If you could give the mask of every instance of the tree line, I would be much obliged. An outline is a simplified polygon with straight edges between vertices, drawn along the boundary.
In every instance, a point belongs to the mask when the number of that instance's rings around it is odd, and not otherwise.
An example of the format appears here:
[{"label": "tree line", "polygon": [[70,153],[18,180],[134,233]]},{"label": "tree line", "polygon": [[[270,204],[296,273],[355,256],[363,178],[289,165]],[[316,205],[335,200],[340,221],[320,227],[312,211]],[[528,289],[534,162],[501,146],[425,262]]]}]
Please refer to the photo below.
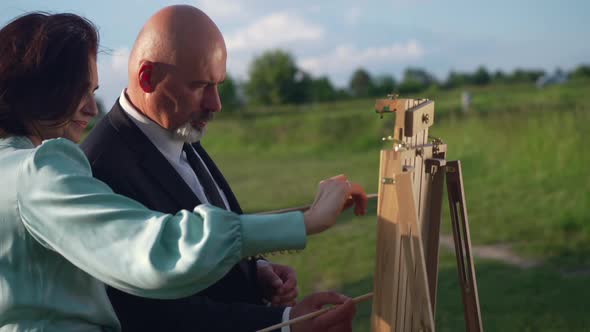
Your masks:
[{"label": "tree line", "polygon": [[[338,88],[333,85],[329,78],[325,76],[315,77],[298,67],[292,55],[284,50],[269,50],[255,58],[250,65],[248,72],[249,76],[247,82],[239,83],[229,75],[219,89],[226,110],[238,109],[246,104],[251,105],[265,105],[298,104],[332,101],[353,98],[383,97],[392,93],[404,95],[420,93],[433,87],[448,89],[464,86],[482,86],[490,84],[533,83],[546,74],[543,70],[537,70],[517,69],[510,73],[500,71],[490,72],[482,65],[473,72],[451,71],[445,81],[440,81],[432,74],[421,68],[412,67],[405,70],[401,80],[397,81],[393,75],[384,74],[375,76],[371,75],[366,69],[358,68],[353,72],[346,88]],[[581,65],[567,74],[570,78],[590,78],[590,65]]]}]

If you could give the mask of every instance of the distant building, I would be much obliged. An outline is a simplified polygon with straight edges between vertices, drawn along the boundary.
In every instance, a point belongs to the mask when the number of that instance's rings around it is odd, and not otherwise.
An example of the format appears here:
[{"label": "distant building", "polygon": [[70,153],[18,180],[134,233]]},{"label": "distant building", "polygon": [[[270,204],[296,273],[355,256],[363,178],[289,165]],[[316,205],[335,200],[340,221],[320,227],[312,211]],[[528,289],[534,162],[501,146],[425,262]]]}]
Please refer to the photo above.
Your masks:
[{"label": "distant building", "polygon": [[559,69],[558,69],[552,74],[546,74],[542,76],[537,79],[536,84],[537,88],[542,88],[550,85],[559,84],[563,84],[568,81],[568,75],[564,72]]}]

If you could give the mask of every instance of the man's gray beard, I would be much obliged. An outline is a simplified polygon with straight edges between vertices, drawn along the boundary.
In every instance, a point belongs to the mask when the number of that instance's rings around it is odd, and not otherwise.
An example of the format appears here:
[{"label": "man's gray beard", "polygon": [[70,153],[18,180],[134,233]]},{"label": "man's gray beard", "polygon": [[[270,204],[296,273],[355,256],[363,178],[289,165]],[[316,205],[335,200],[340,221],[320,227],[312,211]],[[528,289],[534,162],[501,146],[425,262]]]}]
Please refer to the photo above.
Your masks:
[{"label": "man's gray beard", "polygon": [[192,126],[189,122],[188,122],[173,131],[173,136],[174,138],[187,143],[191,144],[201,140],[205,133],[205,127],[201,128],[196,128]]}]

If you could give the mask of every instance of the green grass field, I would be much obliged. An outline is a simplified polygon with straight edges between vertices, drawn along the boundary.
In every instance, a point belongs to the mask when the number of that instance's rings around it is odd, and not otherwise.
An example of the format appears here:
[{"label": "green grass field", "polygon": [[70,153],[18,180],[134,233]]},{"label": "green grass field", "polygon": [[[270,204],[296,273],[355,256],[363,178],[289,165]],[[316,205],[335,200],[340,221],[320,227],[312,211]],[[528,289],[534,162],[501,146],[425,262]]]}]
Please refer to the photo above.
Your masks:
[{"label": "green grass field", "polygon": [[[448,159],[458,159],[462,162],[473,244],[510,244],[518,255],[542,260],[543,264],[534,268],[522,269],[483,259],[475,259],[484,327],[488,331],[590,331],[590,317],[586,313],[590,295],[590,160],[588,153],[590,141],[590,81],[579,81],[540,90],[530,86],[518,85],[472,88],[473,106],[468,114],[459,113],[459,91],[429,91],[422,96],[436,101],[436,119],[432,134],[443,138],[449,147]],[[250,212],[302,205],[311,202],[318,180],[343,172],[362,185],[370,192],[376,192],[381,137],[390,134],[393,118],[387,116],[381,120],[373,111],[374,100],[357,100],[337,103],[223,114],[211,126],[204,143],[227,177],[245,209]],[[375,209],[374,204],[366,217],[356,218],[347,213],[332,230],[310,239],[306,250],[294,254],[271,256],[273,260],[296,267],[302,296],[318,290],[337,290],[353,297],[371,291],[375,252]],[[436,325],[439,331],[459,331],[464,329],[463,316],[454,257],[443,249],[441,259]],[[355,331],[369,331],[370,304],[365,304],[358,307]],[[447,211],[443,215],[444,231],[450,230]]]}]

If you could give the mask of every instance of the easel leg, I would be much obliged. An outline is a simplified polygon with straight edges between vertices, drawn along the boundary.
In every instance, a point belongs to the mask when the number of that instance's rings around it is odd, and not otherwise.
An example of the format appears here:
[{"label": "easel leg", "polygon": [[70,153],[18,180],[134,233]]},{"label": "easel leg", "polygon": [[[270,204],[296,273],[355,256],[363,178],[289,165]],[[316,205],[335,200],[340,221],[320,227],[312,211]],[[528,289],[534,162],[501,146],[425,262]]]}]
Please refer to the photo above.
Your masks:
[{"label": "easel leg", "polygon": [[408,295],[410,300],[406,307],[410,314],[407,320],[403,331],[420,331],[431,332],[435,329],[434,318],[432,313],[423,247],[422,246],[421,234],[412,193],[412,182],[410,173],[404,173],[396,176],[396,186],[399,211],[400,226],[402,227],[402,248],[406,261],[406,272],[408,275]]},{"label": "easel leg", "polygon": [[448,161],[446,168],[446,175],[448,195],[449,200],[453,233],[459,278],[465,310],[466,332],[478,332],[483,331],[479,302],[477,285],[471,249],[469,226],[462,177],[460,161]]},{"label": "easel leg", "polygon": [[442,214],[442,205],[445,175],[445,171],[446,159],[433,159],[425,160],[425,175],[429,182],[431,180],[429,198],[428,196],[427,220],[428,232],[425,232],[423,227],[422,237],[426,239],[425,252],[426,267],[433,315],[436,316],[437,283],[438,279],[439,253],[440,229]]}]

